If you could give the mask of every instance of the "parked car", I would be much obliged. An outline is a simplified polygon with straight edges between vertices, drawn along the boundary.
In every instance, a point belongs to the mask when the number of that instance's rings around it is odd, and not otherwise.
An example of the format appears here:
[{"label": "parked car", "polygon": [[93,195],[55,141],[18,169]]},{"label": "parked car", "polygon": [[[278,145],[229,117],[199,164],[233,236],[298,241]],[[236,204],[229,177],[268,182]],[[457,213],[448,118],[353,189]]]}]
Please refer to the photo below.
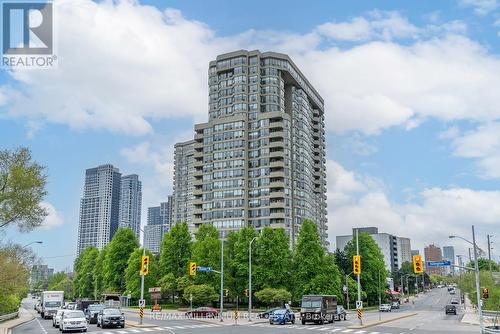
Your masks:
[{"label": "parked car", "polygon": [[347,313],[343,306],[337,305],[337,310],[334,316],[336,321],[340,321],[347,320]]},{"label": "parked car", "polygon": [[456,293],[456,291],[453,287],[453,289],[449,291],[450,295],[455,295]]},{"label": "parked car", "polygon": [[100,304],[90,304],[92,305],[88,305],[88,306],[84,313],[85,313],[87,321],[91,324],[96,323],[97,323],[97,319],[98,315],[99,312],[104,309],[104,305]]},{"label": "parked car", "polygon": [[393,301],[391,304],[391,310],[394,309],[400,309],[400,303],[397,301]]},{"label": "parked car", "polygon": [[39,300],[36,304],[35,302],[34,309],[35,310],[38,312],[36,313],[40,313],[39,308],[41,303],[40,302]]},{"label": "parked car", "polygon": [[62,316],[65,310],[61,309],[60,310],[59,309],[55,315],[54,315],[52,319],[52,323],[53,327],[59,328],[57,327],[59,327]]},{"label": "parked car", "polygon": [[457,310],[455,305],[446,305],[445,310],[445,314],[451,314],[455,315],[457,314]]},{"label": "parked car", "polygon": [[273,311],[280,309],[281,308],[273,308],[269,309],[263,312],[258,314],[257,317],[259,318],[268,319],[270,315],[271,315]]},{"label": "parked car", "polygon": [[209,317],[213,318],[218,317],[219,313],[217,309],[209,307],[199,307],[197,308],[189,311],[184,314],[188,317]]},{"label": "parked car", "polygon": [[88,328],[88,325],[84,315],[83,311],[77,310],[65,310],[60,320],[59,325],[59,329],[64,333],[70,331],[81,331],[86,332]]},{"label": "parked car", "polygon": [[106,327],[118,327],[125,328],[125,319],[124,314],[119,309],[115,308],[104,308],[99,311],[97,318],[97,327],[105,328]]},{"label": "parked car", "polygon": [[452,298],[450,303],[453,304],[459,304],[459,299],[457,298]]},{"label": "parked car", "polygon": [[379,311],[382,312],[391,312],[392,310],[391,305],[389,304],[381,304],[379,308]]},{"label": "parked car", "polygon": [[66,302],[63,308],[65,309],[72,310],[77,310],[77,303],[75,302]]},{"label": "parked car", "polygon": [[295,314],[289,309],[283,308],[282,308],[274,310],[270,315],[269,318],[269,323],[272,325],[276,323],[279,324],[285,324],[290,321],[293,325],[295,322]]}]

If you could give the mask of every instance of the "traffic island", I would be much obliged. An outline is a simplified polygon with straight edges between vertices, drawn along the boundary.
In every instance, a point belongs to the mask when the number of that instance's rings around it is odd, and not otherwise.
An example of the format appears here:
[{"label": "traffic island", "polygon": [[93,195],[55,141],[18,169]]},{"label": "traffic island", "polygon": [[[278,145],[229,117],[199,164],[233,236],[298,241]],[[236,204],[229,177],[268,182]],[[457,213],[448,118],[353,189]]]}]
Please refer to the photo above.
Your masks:
[{"label": "traffic island", "polygon": [[126,327],[141,328],[147,328],[158,327],[158,325],[148,324],[145,323],[141,324],[140,323],[136,321],[126,320],[125,323]]},{"label": "traffic island", "polygon": [[410,313],[408,314],[400,315],[398,316],[385,319],[379,321],[379,320],[369,322],[365,323],[362,325],[354,325],[347,327],[350,329],[361,329],[370,327],[390,322],[417,315],[419,313]]}]

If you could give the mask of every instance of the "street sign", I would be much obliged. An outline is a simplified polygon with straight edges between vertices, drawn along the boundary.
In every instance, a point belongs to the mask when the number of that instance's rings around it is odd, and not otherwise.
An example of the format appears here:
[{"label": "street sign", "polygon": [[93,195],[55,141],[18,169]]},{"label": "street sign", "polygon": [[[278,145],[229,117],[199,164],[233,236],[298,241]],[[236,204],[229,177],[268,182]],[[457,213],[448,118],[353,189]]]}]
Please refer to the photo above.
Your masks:
[{"label": "street sign", "polygon": [[363,309],[363,301],[356,301],[356,309]]},{"label": "street sign", "polygon": [[152,287],[147,290],[151,293],[154,292],[152,293],[157,292],[161,292],[161,287]]},{"label": "street sign", "polygon": [[139,307],[145,307],[145,299],[140,299],[139,302]]},{"label": "street sign", "polygon": [[451,261],[445,260],[441,261],[430,261],[426,262],[428,267],[434,267],[449,266],[451,265]]},{"label": "street sign", "polygon": [[212,268],[210,267],[204,267],[198,266],[197,269],[197,271],[204,272],[208,272],[212,271]]},{"label": "street sign", "polygon": [[343,288],[343,292],[346,293],[347,293],[347,289],[348,289],[346,285],[344,285]]},{"label": "street sign", "polygon": [[150,296],[151,299],[157,301],[155,300],[160,300],[161,298],[161,292],[152,292],[151,291]]}]

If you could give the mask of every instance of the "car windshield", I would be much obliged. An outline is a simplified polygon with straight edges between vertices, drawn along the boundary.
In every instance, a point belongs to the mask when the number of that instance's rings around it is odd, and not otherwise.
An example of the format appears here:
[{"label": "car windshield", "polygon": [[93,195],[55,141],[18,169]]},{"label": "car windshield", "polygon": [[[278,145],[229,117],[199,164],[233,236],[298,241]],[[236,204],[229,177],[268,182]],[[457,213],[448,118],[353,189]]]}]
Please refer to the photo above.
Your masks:
[{"label": "car windshield", "polygon": [[103,314],[108,315],[121,315],[121,314],[120,310],[116,309],[104,309],[103,312]]},{"label": "car windshield", "polygon": [[91,304],[93,305],[89,305],[88,308],[89,311],[99,311],[104,308],[103,307],[103,306],[99,304]]},{"label": "car windshield", "polygon": [[281,315],[285,314],[287,310],[285,309],[280,309],[276,310],[272,313],[274,314]]},{"label": "car windshield", "polygon": [[319,300],[303,300],[302,303],[302,307],[307,308],[320,308],[321,306],[321,301]]},{"label": "car windshield", "polygon": [[45,303],[45,307],[51,307],[49,308],[59,307],[61,306],[61,302],[59,301],[48,301],[46,302]]},{"label": "car windshield", "polygon": [[73,312],[69,312],[64,314],[64,318],[83,318],[85,317],[82,311],[75,311]]}]

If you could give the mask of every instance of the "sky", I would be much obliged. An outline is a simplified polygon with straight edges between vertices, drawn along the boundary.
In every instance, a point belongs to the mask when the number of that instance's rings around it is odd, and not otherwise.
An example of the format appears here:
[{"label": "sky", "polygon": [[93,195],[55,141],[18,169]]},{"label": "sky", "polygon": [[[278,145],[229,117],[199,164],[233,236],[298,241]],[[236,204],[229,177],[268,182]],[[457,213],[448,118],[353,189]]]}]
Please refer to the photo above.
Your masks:
[{"label": "sky", "polygon": [[[411,238],[413,250],[432,243],[455,246],[455,254],[467,255],[468,244],[448,237],[451,233],[471,239],[471,225],[475,224],[479,246],[486,250],[486,234],[496,234],[500,226],[500,52],[500,2],[492,0],[392,1],[193,1],[119,1],[55,0],[55,16],[57,68],[41,70],[0,70],[0,150],[28,146],[36,160],[47,167],[48,195],[43,204],[50,213],[42,227],[29,233],[21,233],[12,227],[0,235],[2,240],[24,243],[41,240],[33,249],[48,265],[58,270],[70,270],[76,253],[79,204],[82,194],[85,169],[111,162],[124,174],[138,173],[143,183],[143,225],[146,220],[147,207],[159,205],[172,191],[174,142],[191,139],[194,124],[208,119],[207,63],[219,54],[240,49],[283,52],[289,55],[325,100],[327,139],[328,231],[333,251],[336,235],[350,234],[352,227],[377,226],[379,231]],[[499,237],[493,237],[493,258],[500,261],[500,250],[495,250]]]}]

